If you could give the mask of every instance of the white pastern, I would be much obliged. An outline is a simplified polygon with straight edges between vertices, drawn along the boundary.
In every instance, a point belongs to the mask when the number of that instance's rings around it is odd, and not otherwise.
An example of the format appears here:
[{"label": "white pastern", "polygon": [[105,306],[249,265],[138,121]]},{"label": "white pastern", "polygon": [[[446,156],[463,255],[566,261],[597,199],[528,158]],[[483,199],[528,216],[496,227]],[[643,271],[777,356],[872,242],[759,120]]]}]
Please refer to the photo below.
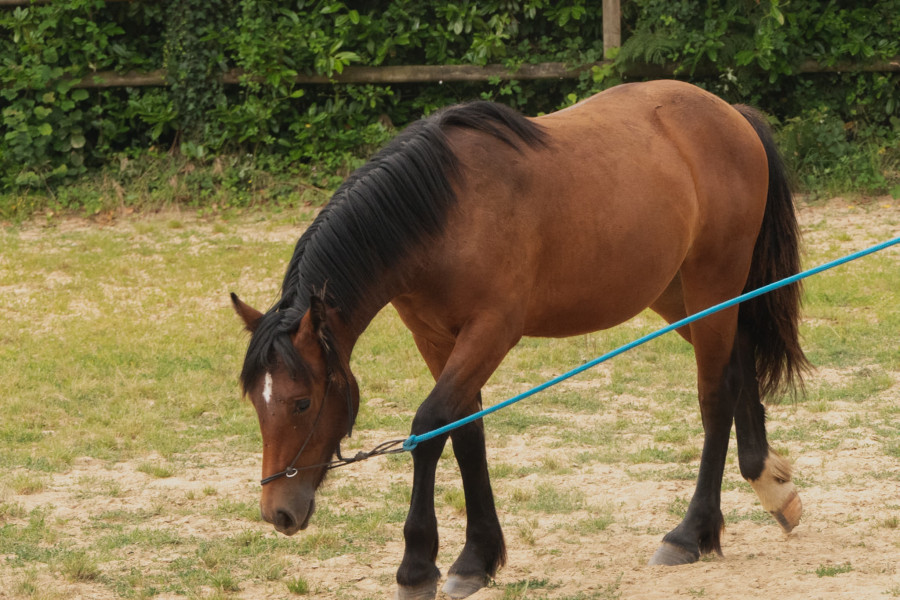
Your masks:
[{"label": "white pastern", "polygon": [[266,372],[264,382],[263,397],[267,405],[269,405],[272,395],[273,378],[269,372]]},{"label": "white pastern", "polygon": [[791,481],[791,466],[787,461],[774,452],[770,450],[762,473],[758,479],[749,481],[750,485],[756,492],[764,509],[768,511],[778,522],[786,532],[790,533],[799,522],[802,514],[802,503],[797,493],[795,484]]}]

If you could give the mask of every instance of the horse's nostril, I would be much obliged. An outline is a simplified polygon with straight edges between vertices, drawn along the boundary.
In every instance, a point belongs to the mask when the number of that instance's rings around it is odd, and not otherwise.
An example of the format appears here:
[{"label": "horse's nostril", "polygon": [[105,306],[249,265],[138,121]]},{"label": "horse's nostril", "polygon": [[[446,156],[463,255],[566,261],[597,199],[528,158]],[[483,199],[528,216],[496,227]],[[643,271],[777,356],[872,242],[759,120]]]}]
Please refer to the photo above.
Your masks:
[{"label": "horse's nostril", "polygon": [[278,510],[273,521],[273,525],[279,530],[289,530],[295,527],[296,521],[292,515],[282,510]]}]

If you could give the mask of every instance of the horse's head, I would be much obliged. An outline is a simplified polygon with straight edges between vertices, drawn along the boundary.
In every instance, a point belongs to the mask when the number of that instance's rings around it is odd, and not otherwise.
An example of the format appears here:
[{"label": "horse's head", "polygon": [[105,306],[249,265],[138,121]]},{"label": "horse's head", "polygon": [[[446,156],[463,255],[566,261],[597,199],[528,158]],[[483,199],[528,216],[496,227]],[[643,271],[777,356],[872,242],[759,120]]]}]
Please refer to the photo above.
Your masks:
[{"label": "horse's head", "polygon": [[[267,345],[266,369],[245,367],[243,378],[244,389],[257,412],[263,441],[261,513],[263,518],[284,534],[291,535],[307,526],[315,507],[314,493],[327,473],[327,464],[338,449],[341,439],[350,433],[359,403],[358,387],[349,367],[349,353],[340,352],[335,344],[336,332],[341,326],[337,313],[318,298],[313,298],[308,311],[303,315],[295,332],[290,332],[290,343],[296,355],[284,357],[284,351]],[[235,310],[253,335],[266,335],[260,328],[266,316],[232,295]]]}]

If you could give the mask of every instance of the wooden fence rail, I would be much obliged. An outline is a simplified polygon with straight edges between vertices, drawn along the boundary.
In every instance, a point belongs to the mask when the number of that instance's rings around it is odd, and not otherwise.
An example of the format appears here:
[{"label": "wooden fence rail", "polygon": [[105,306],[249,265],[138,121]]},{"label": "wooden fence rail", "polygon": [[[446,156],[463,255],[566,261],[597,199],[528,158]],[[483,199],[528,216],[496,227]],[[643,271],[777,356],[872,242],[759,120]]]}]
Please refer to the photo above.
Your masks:
[{"label": "wooden fence rail", "polygon": [[[595,66],[610,64],[608,60],[575,67],[559,62],[525,64],[513,69],[497,64],[483,66],[469,65],[419,65],[370,67],[360,66],[348,66],[341,72],[330,76],[300,74],[293,78],[296,84],[367,83],[389,84],[394,83],[436,83],[489,81],[493,79],[508,80],[573,79]],[[148,72],[96,72],[79,80],[74,87],[91,88],[168,86],[165,70],[160,69]],[[844,62],[829,65],[810,60],[800,63],[796,72],[802,74],[817,73],[870,72],[900,72],[900,56],[893,59],[860,64]],[[675,75],[675,65],[638,64],[627,69],[625,75],[632,77],[670,77]],[[231,70],[223,73],[222,80],[224,84],[238,84],[248,75],[239,70]],[[701,69],[694,74],[704,75],[709,73]],[[258,81],[256,77],[248,76]]]},{"label": "wooden fence rail", "polygon": [[[367,67],[363,66],[348,66],[341,72],[331,76],[300,74],[293,79],[296,84],[367,83],[383,84],[406,83],[480,82],[494,79],[507,80],[574,79],[595,66],[609,65],[609,60],[574,67],[560,62],[521,65],[511,69],[503,65],[419,65]],[[168,86],[166,70],[159,69],[154,71],[120,73],[109,71],[96,72],[82,78],[75,83],[76,88],[94,88]],[[844,62],[828,65],[809,60],[800,64],[796,73],[885,72],[900,72],[900,56],[892,59],[862,64]],[[610,50],[621,46],[621,0],[602,0],[603,22],[603,45],[605,58]],[[624,75],[637,78],[671,77],[676,74],[676,65],[635,64],[628,67]],[[241,71],[234,69],[224,73],[221,80],[226,84],[238,84],[247,76]],[[53,0],[0,0],[0,7],[47,3]],[[708,75],[712,72],[701,68],[692,73],[700,76]],[[110,3],[129,0],[105,0]]]}]

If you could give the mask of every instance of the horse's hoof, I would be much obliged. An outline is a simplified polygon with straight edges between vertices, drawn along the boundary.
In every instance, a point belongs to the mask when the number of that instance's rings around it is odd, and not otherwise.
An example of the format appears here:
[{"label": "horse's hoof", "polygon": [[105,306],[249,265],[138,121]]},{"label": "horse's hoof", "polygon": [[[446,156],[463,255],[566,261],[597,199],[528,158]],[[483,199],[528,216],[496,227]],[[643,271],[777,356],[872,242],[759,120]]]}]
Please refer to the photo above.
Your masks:
[{"label": "horse's hoof", "polygon": [[769,511],[786,533],[790,533],[799,523],[802,513],[802,503],[799,496],[794,489],[779,510]]},{"label": "horse's hoof", "polygon": [[673,544],[667,542],[663,542],[653,555],[648,564],[651,565],[658,565],[673,566],[694,563],[699,559],[699,554],[687,550]]},{"label": "horse's hoof", "polygon": [[413,586],[405,586],[399,585],[394,596],[395,600],[434,600],[437,594],[437,587],[438,579]]},{"label": "horse's hoof", "polygon": [[442,588],[443,593],[456,600],[468,597],[486,585],[489,581],[487,576],[483,575],[464,575],[450,574],[446,582]]}]

